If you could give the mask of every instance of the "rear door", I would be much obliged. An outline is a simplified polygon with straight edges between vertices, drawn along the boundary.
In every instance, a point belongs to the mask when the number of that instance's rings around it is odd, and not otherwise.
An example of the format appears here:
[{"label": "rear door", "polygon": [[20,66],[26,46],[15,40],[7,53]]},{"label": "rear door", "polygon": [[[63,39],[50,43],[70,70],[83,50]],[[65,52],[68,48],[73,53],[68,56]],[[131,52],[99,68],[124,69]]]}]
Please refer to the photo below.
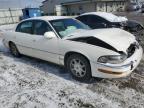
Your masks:
[{"label": "rear door", "polygon": [[33,38],[32,40],[33,36],[33,21],[31,20],[27,20],[29,21],[25,21],[19,24],[16,29],[15,42],[15,43],[18,48],[19,51],[21,51],[19,52],[23,54],[32,56],[33,55],[33,51],[32,47],[33,45],[32,44]]}]

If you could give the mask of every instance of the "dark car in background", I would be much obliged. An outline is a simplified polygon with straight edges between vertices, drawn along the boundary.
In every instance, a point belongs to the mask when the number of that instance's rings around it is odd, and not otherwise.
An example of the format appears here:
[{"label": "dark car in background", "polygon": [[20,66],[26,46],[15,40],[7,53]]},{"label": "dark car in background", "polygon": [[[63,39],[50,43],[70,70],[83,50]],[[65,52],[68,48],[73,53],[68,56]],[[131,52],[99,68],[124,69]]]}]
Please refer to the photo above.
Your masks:
[{"label": "dark car in background", "polygon": [[144,4],[142,4],[141,8],[141,12],[144,13]]},{"label": "dark car in background", "polygon": [[134,20],[128,20],[126,23],[125,30],[126,30],[134,34],[134,33],[138,33],[143,30],[144,30],[144,26],[139,22]]},{"label": "dark car in background", "polygon": [[144,29],[143,25],[138,22],[133,20],[129,20],[125,17],[117,16],[111,13],[101,12],[88,12],[90,13],[86,13],[81,15],[75,18],[87,25],[91,28],[93,29],[106,28],[120,28],[130,32],[133,34],[138,35],[136,34],[144,35],[142,34],[142,30],[144,30]]}]

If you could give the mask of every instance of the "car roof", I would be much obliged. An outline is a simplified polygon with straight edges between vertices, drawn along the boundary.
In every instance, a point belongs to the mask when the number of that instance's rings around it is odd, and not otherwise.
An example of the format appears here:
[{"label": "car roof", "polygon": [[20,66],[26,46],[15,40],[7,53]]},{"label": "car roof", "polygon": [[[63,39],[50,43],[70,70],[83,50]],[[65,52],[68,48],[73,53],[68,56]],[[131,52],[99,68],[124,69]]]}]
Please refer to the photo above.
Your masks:
[{"label": "car roof", "polygon": [[111,13],[105,12],[87,12],[89,13],[85,13],[79,16],[88,15],[96,15],[101,17],[111,22],[114,22],[114,18],[115,20],[118,16],[115,15]]},{"label": "car roof", "polygon": [[27,19],[24,21],[29,20],[42,20],[49,21],[54,20],[65,19],[70,18],[72,17],[64,16],[44,16],[40,17],[35,17]]}]

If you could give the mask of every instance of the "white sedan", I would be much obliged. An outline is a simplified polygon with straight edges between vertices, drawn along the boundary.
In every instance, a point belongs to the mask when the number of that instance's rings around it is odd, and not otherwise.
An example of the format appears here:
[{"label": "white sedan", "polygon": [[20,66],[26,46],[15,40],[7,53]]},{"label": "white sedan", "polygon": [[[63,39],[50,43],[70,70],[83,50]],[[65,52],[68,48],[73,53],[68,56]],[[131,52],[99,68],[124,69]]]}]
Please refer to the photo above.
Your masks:
[{"label": "white sedan", "polygon": [[92,77],[111,78],[118,78],[128,76],[138,65],[142,57],[143,52],[141,47],[133,35],[123,30],[117,28],[103,29],[92,30],[82,23],[74,19],[68,17],[58,16],[50,16],[46,17],[40,17],[28,19],[23,21],[19,23],[14,31],[5,32],[3,42],[6,47],[8,47],[13,55],[18,57],[22,54],[30,56],[44,60],[61,65],[65,66],[75,79],[82,81],[88,80]]}]

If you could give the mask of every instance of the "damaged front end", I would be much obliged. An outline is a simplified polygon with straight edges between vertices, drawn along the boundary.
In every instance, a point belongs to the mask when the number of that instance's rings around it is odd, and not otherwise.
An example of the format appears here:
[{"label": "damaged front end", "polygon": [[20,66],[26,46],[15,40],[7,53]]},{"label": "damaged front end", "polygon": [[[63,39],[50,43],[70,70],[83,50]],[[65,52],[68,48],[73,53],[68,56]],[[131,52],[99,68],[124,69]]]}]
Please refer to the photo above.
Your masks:
[{"label": "damaged front end", "polygon": [[117,49],[105,42],[92,36],[88,36],[90,37],[81,37],[70,39],[68,40],[74,41],[86,43],[92,45],[99,46],[99,47],[111,50],[120,54],[119,56],[103,56],[99,58],[98,62],[105,63],[109,62],[108,63],[116,64],[121,63],[128,58],[129,58],[135,53],[136,49],[139,49],[140,47],[140,45],[136,42],[135,42],[131,44],[130,45],[127,49],[126,52],[122,51],[118,51]]},{"label": "damaged front end", "polygon": [[110,45],[103,41],[92,36],[88,36],[90,37],[81,37],[69,39],[70,40],[80,42],[86,43],[92,45],[98,46],[104,48],[115,51],[116,52],[118,52],[117,49],[116,49]]},{"label": "damaged front end", "polygon": [[[93,76],[105,78],[118,78],[128,76],[138,65],[142,57],[143,52],[141,47],[136,40],[130,41],[131,40],[129,37],[130,40],[126,40],[131,42],[128,43],[130,44],[126,43],[128,44],[125,43],[124,47],[121,46],[121,48],[116,45],[115,45],[111,42],[110,44],[108,40],[106,42],[106,39],[99,39],[95,37],[97,36],[86,36],[84,37],[76,37],[72,38],[72,37],[68,39],[68,40],[72,41],[85,43],[90,45],[97,46],[102,50],[107,49],[117,53],[111,53],[111,54],[105,50],[108,53],[101,53],[101,55],[99,55],[95,62],[91,62],[92,69],[93,75]],[[116,43],[120,40],[116,40],[118,41],[114,43]],[[123,43],[124,45],[124,40]]]}]

